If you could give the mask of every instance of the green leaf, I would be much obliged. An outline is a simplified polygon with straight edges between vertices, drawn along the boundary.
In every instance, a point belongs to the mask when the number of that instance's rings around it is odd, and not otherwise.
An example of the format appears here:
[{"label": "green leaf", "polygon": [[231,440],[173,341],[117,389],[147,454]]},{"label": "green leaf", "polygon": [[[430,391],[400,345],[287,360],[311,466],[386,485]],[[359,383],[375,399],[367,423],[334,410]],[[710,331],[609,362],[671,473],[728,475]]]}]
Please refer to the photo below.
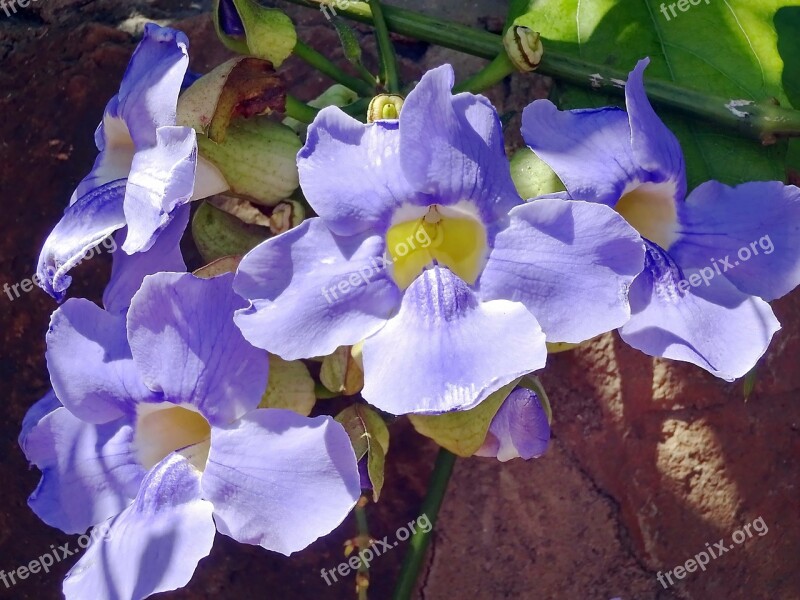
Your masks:
[{"label": "green leaf", "polygon": [[212,15],[219,39],[230,49],[241,54],[247,54],[270,61],[277,69],[292,52],[297,42],[296,30],[290,18],[280,10],[272,8],[267,8],[252,0],[232,0],[244,26],[245,32],[244,38],[231,36],[222,31],[219,20],[219,0],[214,0]]},{"label": "green leaf", "polygon": [[342,424],[349,436],[358,461],[367,455],[368,474],[373,487],[374,502],[378,502],[385,478],[384,472],[386,455],[389,449],[389,431],[381,416],[368,406],[361,404],[354,404],[344,410],[336,416],[335,420]]},{"label": "green leaf", "polygon": [[492,394],[472,410],[430,416],[422,415],[409,415],[410,420],[417,431],[421,434],[432,439],[438,444],[458,456],[467,457],[471,456],[483,445],[492,420],[502,404],[517,384],[516,380]]},{"label": "green leaf", "polygon": [[[535,22],[545,41],[545,54],[550,49],[626,71],[632,69],[638,59],[648,56],[653,60],[647,71],[647,79],[659,78],[712,95],[761,103],[776,99],[784,106],[791,106],[782,84],[784,64],[778,50],[778,34],[773,20],[779,8],[793,3],[779,0],[749,0],[703,1],[696,5],[684,2],[686,9],[667,19],[660,10],[661,4],[653,0],[595,0],[591,2],[576,0],[538,0],[532,3],[527,16]],[[757,142],[746,140],[708,124],[690,121],[674,113],[663,113],[662,117],[679,138],[686,158],[690,188],[708,179],[716,179],[729,184],[752,180],[783,180],[787,146],[784,141],[765,148]],[[570,86],[559,86],[561,108],[582,108],[612,104],[618,101]],[[666,11],[679,3],[665,2]]]},{"label": "green leaf", "polygon": [[274,408],[291,410],[303,416],[309,416],[316,402],[314,391],[314,381],[305,365],[300,361],[286,361],[277,356],[269,354],[269,375],[268,386],[262,398],[259,408]]}]

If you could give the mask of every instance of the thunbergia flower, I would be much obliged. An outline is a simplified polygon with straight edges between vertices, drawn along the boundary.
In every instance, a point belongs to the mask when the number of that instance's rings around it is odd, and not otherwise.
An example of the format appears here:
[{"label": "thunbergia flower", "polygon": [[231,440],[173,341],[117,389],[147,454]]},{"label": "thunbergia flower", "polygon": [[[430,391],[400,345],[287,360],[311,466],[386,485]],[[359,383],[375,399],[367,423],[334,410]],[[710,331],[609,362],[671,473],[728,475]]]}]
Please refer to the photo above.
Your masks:
[{"label": "thunbergia flower", "polygon": [[[195,132],[191,127],[176,126],[177,101],[188,65],[188,39],[182,32],[150,23],[145,26],[144,37],[134,52],[117,94],[107,104],[103,118],[94,136],[99,154],[91,171],[78,185],[62,218],[45,241],[38,263],[37,275],[43,289],[59,301],[72,280],[67,274],[81,259],[85,253],[115,231],[126,228],[123,251],[130,254],[149,252],[161,233],[174,221],[183,223],[182,231],[189,216],[181,209],[190,201],[227,190],[228,185],[216,167],[198,156]],[[153,256],[143,261],[157,261],[161,252],[153,252]],[[161,270],[172,268],[167,262]],[[123,276],[117,271],[115,278]]]},{"label": "thunbergia flower", "polygon": [[548,448],[550,437],[550,427],[546,413],[536,393],[529,389],[518,387],[512,391],[504,401],[491,423],[484,443],[474,456],[497,458],[501,462],[506,462],[514,458],[521,458],[527,460],[543,455]]},{"label": "thunbergia flower", "polygon": [[547,341],[582,341],[623,324],[629,317],[627,288],[642,268],[644,249],[640,238],[614,211],[602,206],[547,197],[525,204],[515,191],[505,153],[501,124],[493,107],[484,97],[468,94],[452,95],[453,71],[449,65],[428,72],[408,97],[397,120],[380,120],[365,126],[334,107],[323,109],[309,128],[307,143],[298,155],[301,188],[318,217],[259,245],[241,261],[234,289],[252,302],[235,319],[248,341],[286,359],[326,355],[363,340],[364,399],[392,414],[437,413],[472,408],[499,388],[522,375],[545,366]]},{"label": "thunbergia flower", "polygon": [[53,315],[47,339],[47,360],[53,391],[30,410],[19,441],[28,459],[42,470],[43,478],[28,503],[44,521],[69,533],[85,532],[92,525],[101,525],[106,535],[91,545],[63,582],[66,599],[107,598],[134,600],[183,586],[189,581],[199,561],[209,553],[216,530],[243,543],[254,544],[288,555],[305,547],[340,524],[361,495],[356,457],[344,428],[330,417],[307,418],[286,410],[258,408],[268,380],[267,353],[248,344],[233,322],[233,313],[246,303],[232,291],[233,273],[206,280],[186,273],[163,273],[147,276],[125,315],[107,312],[85,299],[69,299]]},{"label": "thunbergia flower", "polygon": [[632,317],[619,331],[623,341],[647,354],[690,362],[728,381],[746,374],[767,350],[770,340],[780,326],[767,301],[781,297],[800,284],[800,188],[775,181],[744,183],[733,188],[715,181],[704,182],[688,195],[684,159],[678,140],[656,115],[646,96],[642,75],[650,59],[643,59],[630,74],[625,90],[627,111],[612,107],[590,110],[559,111],[550,101],[536,100],[524,112],[523,135],[530,148],[556,172],[566,186],[569,197],[612,206],[642,235],[647,248],[645,269],[630,289]]}]

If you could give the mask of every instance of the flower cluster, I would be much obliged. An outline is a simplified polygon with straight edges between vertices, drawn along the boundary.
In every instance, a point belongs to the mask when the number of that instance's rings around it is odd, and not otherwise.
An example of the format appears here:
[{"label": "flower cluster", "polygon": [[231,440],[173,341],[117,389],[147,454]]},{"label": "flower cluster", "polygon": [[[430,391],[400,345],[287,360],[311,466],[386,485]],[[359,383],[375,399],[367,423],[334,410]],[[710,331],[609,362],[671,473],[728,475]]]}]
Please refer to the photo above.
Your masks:
[{"label": "flower cluster", "polygon": [[[99,156],[42,248],[38,272],[44,289],[61,302],[71,281],[67,274],[85,252],[113,234],[119,242],[102,308],[84,299],[69,299],[53,314],[47,337],[47,362],[53,391],[29,411],[19,441],[27,457],[43,474],[29,505],[47,523],[72,534],[103,525],[109,534],[91,546],[64,581],[66,598],[137,599],[186,585],[216,533],[289,555],[339,526],[367,487],[378,495],[388,438],[385,420],[408,414],[421,433],[450,428],[430,436],[461,454],[507,459],[539,457],[548,447],[551,420],[547,398],[529,377],[546,365],[549,343],[578,344],[611,330],[648,355],[690,362],[725,380],[746,374],[764,353],[779,325],[768,304],[800,284],[800,189],[777,182],[752,182],[733,188],[711,181],[688,193],[682,149],[649,104],[643,82],[646,59],[635,67],[625,88],[627,108],[561,111],[544,99],[525,109],[522,134],[528,146],[555,171],[567,190],[535,198],[521,198],[511,176],[501,121],[486,97],[453,93],[453,69],[444,65],[425,74],[392,116],[364,124],[333,106],[322,109],[308,128],[294,169],[305,200],[317,216],[260,243],[241,259],[197,274],[187,273],[180,247],[192,202],[237,187],[236,172],[220,168],[203,152],[205,131],[180,124],[179,101],[188,63],[188,41],[182,33],[150,24],[96,133]],[[361,394],[356,411],[334,419],[295,390],[285,395],[285,379],[311,380],[304,362],[322,359],[322,383],[351,397]],[[766,238],[772,250],[724,270],[714,260]],[[716,272],[701,286],[683,284],[713,264]]]}]

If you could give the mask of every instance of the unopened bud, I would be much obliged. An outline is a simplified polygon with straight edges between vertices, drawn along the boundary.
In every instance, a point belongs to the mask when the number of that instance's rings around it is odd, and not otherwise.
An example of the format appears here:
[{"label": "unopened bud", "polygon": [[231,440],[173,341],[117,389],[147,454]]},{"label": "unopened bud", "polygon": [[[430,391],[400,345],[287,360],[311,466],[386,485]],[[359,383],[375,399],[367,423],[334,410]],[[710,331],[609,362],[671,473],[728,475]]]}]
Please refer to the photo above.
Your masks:
[{"label": "unopened bud", "polygon": [[537,32],[523,25],[515,25],[510,26],[503,39],[504,46],[509,57],[517,69],[522,72],[529,72],[534,70],[539,66],[544,51],[539,32]]},{"label": "unopened bud", "polygon": [[368,109],[368,122],[372,123],[376,121],[387,120],[395,120],[399,119],[399,115],[405,99],[402,96],[390,94],[382,94],[373,98]]}]

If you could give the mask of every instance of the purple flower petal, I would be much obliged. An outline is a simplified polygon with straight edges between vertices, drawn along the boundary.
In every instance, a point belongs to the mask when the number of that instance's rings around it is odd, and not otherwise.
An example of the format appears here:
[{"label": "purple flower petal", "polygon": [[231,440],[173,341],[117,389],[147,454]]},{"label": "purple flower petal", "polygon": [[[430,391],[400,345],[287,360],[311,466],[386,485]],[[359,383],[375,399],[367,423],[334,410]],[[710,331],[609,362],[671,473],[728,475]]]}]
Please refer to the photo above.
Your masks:
[{"label": "purple flower petal", "polygon": [[522,134],[528,146],[555,171],[573,198],[601,203],[614,206],[622,195],[638,184],[670,182],[674,187],[675,201],[682,201],[686,192],[685,166],[681,149],[677,139],[655,114],[647,98],[643,83],[643,72],[649,60],[639,62],[630,75],[626,88],[626,101],[628,113],[613,107],[589,110],[559,111],[549,100],[537,100],[526,108],[523,115]]},{"label": "purple flower petal", "polygon": [[149,250],[129,255],[119,247],[124,243],[126,232],[117,234],[117,248],[113,253],[113,263],[110,281],[103,293],[103,304],[108,312],[118,314],[127,311],[133,296],[139,289],[145,276],[161,272],[182,272],[187,269],[180,248],[180,242],[189,220],[190,206],[185,206],[176,210],[174,217]]},{"label": "purple flower petal", "polygon": [[362,393],[365,399],[382,410],[394,414],[421,413],[439,413],[472,408],[493,392],[522,375],[543,367],[546,360],[544,336],[535,318],[521,304],[504,300],[481,303],[468,285],[445,268],[434,266],[421,274],[406,291],[399,313],[380,331],[365,341],[363,348],[365,383]]},{"label": "purple flower petal", "polygon": [[84,255],[112,233],[125,226],[123,203],[126,181],[122,180],[115,180],[91,191],[69,206],[61,220],[52,231],[45,242],[40,255],[37,268],[37,277],[42,288],[55,299],[61,301],[72,279],[66,274],[83,259]]},{"label": "purple flower petal", "polygon": [[125,316],[109,314],[88,300],[72,298],[53,313],[47,337],[46,359],[54,392],[60,401],[77,417],[89,423],[105,423],[130,414],[133,402],[153,400],[153,394],[145,387],[133,362],[125,331]]},{"label": "purple flower petal", "polygon": [[46,416],[62,406],[62,405],[51,388],[49,391],[28,410],[24,418],[18,440],[19,445],[25,450],[25,439],[30,431]]},{"label": "purple flower petal", "polygon": [[432,195],[431,203],[452,204],[465,200],[472,200],[480,209],[484,223],[489,224],[503,220],[510,209],[521,202],[512,181],[505,151],[501,124],[495,109],[485,98],[471,94],[452,95],[454,73],[451,65],[444,65],[426,73],[406,100],[400,114],[400,159],[407,178],[421,191]]},{"label": "purple flower petal", "polygon": [[549,445],[550,435],[550,428],[547,417],[536,393],[524,388],[516,388],[505,400],[492,421],[484,445],[474,454],[477,456],[497,458],[501,463],[515,458],[529,459],[543,455]]},{"label": "purple flower petal", "polygon": [[121,83],[119,93],[109,104],[106,111],[110,116],[123,118],[137,149],[156,146],[156,130],[161,127],[175,125],[177,102],[185,72],[188,66],[188,38],[180,31],[148,23],[145,27],[143,37],[133,54]]},{"label": "purple flower petal", "polygon": [[233,322],[233,312],[246,304],[232,290],[233,274],[227,274],[211,279],[201,279],[187,273],[160,273],[146,277],[140,289],[133,298],[128,314],[128,337],[135,364],[147,386],[163,395],[166,400],[194,405],[212,425],[228,424],[257,407],[267,386],[268,361],[266,353],[249,345]]},{"label": "purple flower petal", "polygon": [[153,594],[181,588],[189,582],[199,561],[210,553],[215,535],[212,503],[201,499],[200,474],[183,456],[171,454],[148,473],[133,504],[108,523],[105,537],[94,542],[66,577],[63,588],[66,600],[107,599],[141,600]]},{"label": "purple flower petal", "polygon": [[644,71],[651,59],[647,58],[639,61],[629,76],[625,89],[627,111],[629,118],[631,134],[631,146],[638,166],[649,174],[647,181],[661,182],[672,181],[676,187],[675,198],[682,200],[686,194],[686,183],[685,164],[680,144],[676,137],[659,118],[653,109],[647,97],[643,80]]},{"label": "purple flower petal", "polygon": [[343,236],[359,234],[366,231],[383,232],[388,228],[393,211],[406,201],[413,202],[418,194],[407,181],[403,172],[399,155],[400,136],[396,122],[384,121],[365,125],[348,116],[336,107],[329,107],[320,112],[308,129],[307,142],[298,155],[298,167],[302,189],[311,206],[333,232]]},{"label": "purple flower petal", "polygon": [[156,146],[138,151],[134,157],[127,183],[124,205],[124,211],[128,230],[123,248],[124,252],[131,253],[148,250],[154,243],[157,235],[165,228],[173,217],[176,209],[190,200],[193,194],[197,159],[197,147],[194,129],[186,127],[160,127],[156,134]]},{"label": "purple flower petal", "polygon": [[631,312],[626,299],[628,287],[643,268],[644,249],[640,236],[617,214],[606,206],[585,202],[567,201],[554,197],[538,199],[511,210],[509,227],[498,234],[495,244],[479,283],[481,298],[486,299],[506,299],[523,303],[540,323],[549,341],[577,343],[618,327],[628,320]]},{"label": "purple flower petal", "polygon": [[353,508],[361,493],[355,455],[348,437],[342,426],[329,417],[306,418],[290,411],[274,409],[259,409],[226,428],[213,428],[210,455],[202,480],[203,495],[214,503],[214,515],[219,531],[243,543],[253,544],[288,555],[304,548],[339,525]]},{"label": "purple flower petal", "polygon": [[30,508],[45,522],[70,534],[83,533],[89,528],[119,513],[131,503],[145,474],[144,469],[139,465],[133,445],[133,429],[128,419],[124,418],[101,425],[92,425],[78,419],[64,407],[60,407],[41,418],[19,441],[27,459],[42,471],[41,482],[29,499]]},{"label": "purple flower petal", "polygon": [[759,298],[745,295],[723,277],[714,278],[709,284],[689,285],[689,281],[698,281],[700,277],[695,269],[681,270],[668,255],[656,246],[649,243],[645,269],[631,287],[630,297],[632,316],[629,322],[620,329],[620,335],[625,342],[649,355],[690,362],[721,378],[731,381],[746,374],[765,352],[773,335],[780,327],[769,305]]},{"label": "purple flower petal", "polygon": [[251,343],[289,360],[331,354],[338,346],[355,344],[380,329],[399,304],[401,293],[387,272],[381,258],[385,243],[381,237],[364,234],[351,237],[339,237],[328,230],[320,219],[311,218],[300,226],[261,244],[246,255],[239,267],[235,282],[236,292],[251,301],[251,307],[236,314],[236,322]]},{"label": "purple flower petal", "polygon": [[219,5],[219,21],[220,29],[226,34],[230,36],[244,36],[245,32],[244,25],[232,0],[220,0]]},{"label": "purple flower petal", "polygon": [[721,274],[732,282],[740,291],[770,300],[782,297],[800,284],[800,189],[777,182],[750,182],[732,188],[712,180],[693,190],[679,214],[681,236],[670,249],[670,253],[683,266],[691,266],[716,276]]}]

